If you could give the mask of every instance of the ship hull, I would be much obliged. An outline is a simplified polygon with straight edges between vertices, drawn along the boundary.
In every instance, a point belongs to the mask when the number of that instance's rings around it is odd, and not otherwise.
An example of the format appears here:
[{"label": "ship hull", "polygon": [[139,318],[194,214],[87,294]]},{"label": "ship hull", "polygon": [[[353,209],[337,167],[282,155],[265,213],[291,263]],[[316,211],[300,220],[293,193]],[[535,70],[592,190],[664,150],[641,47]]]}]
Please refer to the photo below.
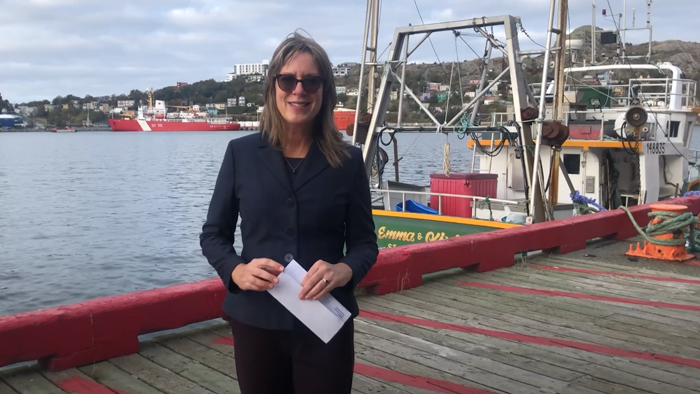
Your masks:
[{"label": "ship hull", "polygon": [[121,132],[138,132],[142,131],[157,132],[175,132],[180,131],[184,132],[199,131],[233,131],[240,130],[240,124],[235,122],[227,123],[190,122],[155,120],[112,119],[108,119],[112,131]]}]

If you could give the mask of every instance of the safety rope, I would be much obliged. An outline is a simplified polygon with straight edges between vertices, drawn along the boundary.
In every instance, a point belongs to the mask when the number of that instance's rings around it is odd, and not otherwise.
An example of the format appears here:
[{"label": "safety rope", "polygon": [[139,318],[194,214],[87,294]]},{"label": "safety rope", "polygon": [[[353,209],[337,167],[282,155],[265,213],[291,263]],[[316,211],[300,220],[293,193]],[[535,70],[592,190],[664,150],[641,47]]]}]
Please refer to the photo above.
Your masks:
[{"label": "safety rope", "polygon": [[491,195],[487,195],[483,200],[477,203],[477,208],[481,209],[485,208],[484,207],[485,204],[489,211],[489,219],[490,221],[494,221],[493,213],[491,205],[490,196]]},{"label": "safety rope", "polygon": [[[595,199],[590,198],[583,195],[581,195],[579,191],[576,191],[572,194],[570,194],[571,199],[577,212],[581,215],[599,212],[600,211],[606,211],[606,209],[596,203]],[[589,207],[589,204],[593,206],[594,207]]]},{"label": "safety rope", "polygon": [[489,210],[490,217],[490,221],[494,221],[493,214],[491,206],[490,197],[491,196],[487,195],[484,200],[487,205],[487,206]]},{"label": "safety rope", "polygon": [[[647,215],[652,218],[644,231],[634,219],[629,209],[623,205],[619,207],[626,212],[635,228],[642,237],[649,243],[666,246],[673,246],[686,244],[688,250],[695,251],[698,244],[698,238],[695,233],[694,224],[698,222],[698,218],[690,212],[680,214],[673,212],[662,211],[658,212],[651,212]],[[679,230],[684,232],[684,238],[672,239],[663,239],[653,238],[654,235],[668,234]],[[658,223],[652,224],[655,218],[664,219]],[[686,226],[689,230],[685,231]]]}]

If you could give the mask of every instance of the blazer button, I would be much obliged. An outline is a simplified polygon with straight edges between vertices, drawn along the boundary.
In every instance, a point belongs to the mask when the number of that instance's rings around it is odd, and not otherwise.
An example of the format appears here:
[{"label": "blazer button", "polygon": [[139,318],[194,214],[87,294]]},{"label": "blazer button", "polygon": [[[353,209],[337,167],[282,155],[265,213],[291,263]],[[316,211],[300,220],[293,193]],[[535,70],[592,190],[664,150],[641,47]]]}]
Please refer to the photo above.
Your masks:
[{"label": "blazer button", "polygon": [[293,198],[289,198],[285,201],[285,205],[289,208],[293,208],[295,205],[295,200]]},{"label": "blazer button", "polygon": [[285,231],[288,235],[292,236],[295,235],[295,229],[291,227],[288,227]]},{"label": "blazer button", "polygon": [[292,254],[289,253],[285,255],[284,258],[287,263],[289,263],[294,259]]}]

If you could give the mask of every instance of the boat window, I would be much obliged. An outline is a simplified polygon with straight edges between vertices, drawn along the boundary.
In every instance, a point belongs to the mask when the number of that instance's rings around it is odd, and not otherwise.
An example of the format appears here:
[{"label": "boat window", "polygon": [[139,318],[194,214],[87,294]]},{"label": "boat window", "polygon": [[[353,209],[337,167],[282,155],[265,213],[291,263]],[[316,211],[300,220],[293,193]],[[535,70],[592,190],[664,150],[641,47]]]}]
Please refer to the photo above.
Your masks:
[{"label": "boat window", "polygon": [[563,154],[563,163],[566,170],[569,175],[575,175],[580,174],[580,154]]},{"label": "boat window", "polygon": [[670,129],[668,134],[670,138],[678,137],[679,128],[680,126],[680,122],[678,121],[671,121],[670,124]]}]

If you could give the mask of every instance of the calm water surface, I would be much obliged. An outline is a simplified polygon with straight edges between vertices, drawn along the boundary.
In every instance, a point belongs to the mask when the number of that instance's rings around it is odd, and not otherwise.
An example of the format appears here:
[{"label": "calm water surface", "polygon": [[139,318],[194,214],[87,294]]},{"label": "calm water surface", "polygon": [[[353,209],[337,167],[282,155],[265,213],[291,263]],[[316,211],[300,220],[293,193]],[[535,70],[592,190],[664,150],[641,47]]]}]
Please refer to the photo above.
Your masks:
[{"label": "calm water surface", "polygon": [[[77,133],[0,133],[0,316],[96,298],[211,278],[217,275],[201,254],[198,238],[219,167],[228,141],[250,132],[142,133],[81,132]],[[406,134],[398,136],[401,159],[401,181],[428,186],[430,173],[443,171],[443,136],[432,134]],[[470,159],[466,141],[449,136],[452,172],[470,170]],[[388,165],[385,173],[393,177],[393,167]],[[385,148],[393,158],[392,148]]]}]

